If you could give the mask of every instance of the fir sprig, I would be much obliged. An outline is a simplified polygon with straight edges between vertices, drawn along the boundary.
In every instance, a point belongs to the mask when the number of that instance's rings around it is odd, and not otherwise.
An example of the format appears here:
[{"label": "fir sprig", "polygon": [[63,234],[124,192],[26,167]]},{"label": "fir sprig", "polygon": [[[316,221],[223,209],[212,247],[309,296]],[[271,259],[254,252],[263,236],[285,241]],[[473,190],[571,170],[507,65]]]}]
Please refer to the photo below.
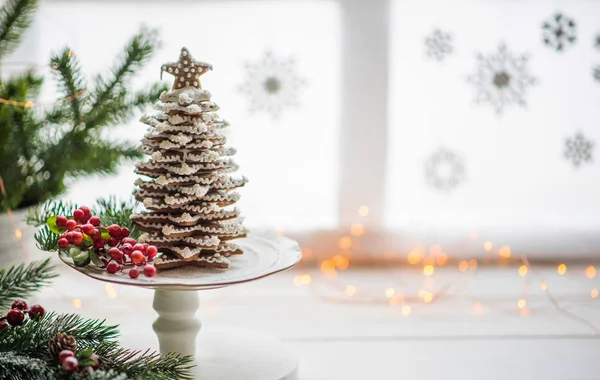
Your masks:
[{"label": "fir sprig", "polygon": [[82,103],[81,98],[86,99],[82,96],[85,91],[86,86],[83,74],[81,72],[80,64],[77,58],[69,48],[63,48],[61,52],[51,58],[50,63],[60,87],[66,100],[70,104],[70,108],[72,115],[72,120],[75,127],[79,127],[79,125],[82,121],[82,111],[81,107]]},{"label": "fir sprig", "polygon": [[124,201],[118,202],[115,196],[111,196],[108,198],[101,198],[97,200],[97,206],[92,210],[101,217],[102,224],[107,226],[112,224],[116,224],[120,226],[129,228],[131,237],[137,240],[142,233],[137,229],[135,224],[131,221],[130,217],[136,212],[137,204],[135,200]]},{"label": "fir sprig", "polygon": [[175,379],[191,379],[189,371],[193,366],[191,357],[171,353],[161,356],[157,353],[150,350],[142,351],[130,350],[120,347],[116,344],[109,343],[96,348],[95,353],[103,358],[108,358],[105,362],[107,366],[121,372],[126,373],[133,378],[162,380]]},{"label": "fir sprig", "polygon": [[48,285],[52,279],[57,276],[53,268],[50,264],[50,259],[33,262],[28,265],[22,264],[8,268],[0,269],[0,310],[7,309],[16,298],[25,298],[42,287]]},{"label": "fir sprig", "polygon": [[[60,332],[66,333],[76,339],[79,349],[91,348],[101,359],[102,370],[95,374],[95,379],[111,379],[118,378],[162,380],[175,379],[191,379],[189,372],[193,366],[192,357],[173,354],[169,354],[161,356],[150,350],[144,352],[122,348],[116,341],[118,334],[117,326],[110,326],[103,320],[89,320],[73,314],[61,314],[50,313],[38,321],[27,320],[22,326],[0,330],[0,369],[3,361],[9,362],[14,368],[27,365],[20,359],[29,358],[35,367],[46,363],[45,370],[54,373],[49,379],[79,379],[78,375],[67,377],[60,367],[56,367],[56,358],[49,357],[48,342]],[[29,379],[37,379],[37,377],[23,377]],[[24,374],[27,368],[20,368]]]},{"label": "fir sprig", "polygon": [[92,106],[92,113],[110,97],[114,90],[121,86],[137,71],[142,68],[144,63],[151,57],[157,44],[157,36],[155,31],[150,31],[142,30],[129,41],[125,50],[118,62],[112,69],[112,77],[108,80],[99,74],[96,80],[95,99]]},{"label": "fir sprig", "polygon": [[22,36],[25,29],[30,26],[32,21],[34,12],[37,6],[37,0],[9,0],[4,3],[0,13],[0,59],[15,49]]},{"label": "fir sprig", "polygon": [[14,352],[9,351],[7,352],[0,352],[0,380],[52,380],[56,377],[50,372],[48,363],[41,359],[37,359],[22,355],[19,355]]},{"label": "fir sprig", "polygon": [[[98,76],[93,85],[87,85],[76,54],[66,47],[51,58],[50,62],[62,96],[47,112],[41,112],[37,109],[0,104],[0,174],[6,187],[8,198],[0,197],[0,213],[9,208],[18,209],[42,203],[66,191],[66,180],[92,174],[114,174],[122,159],[130,160],[140,158],[141,154],[134,145],[105,138],[104,128],[126,122],[139,110],[158,100],[161,92],[167,89],[165,85],[155,84],[146,89],[132,91],[129,83],[153,54],[158,43],[155,32],[143,29],[128,42],[112,69],[112,73],[105,76]],[[0,81],[0,94],[2,98],[23,102],[34,100],[43,81],[31,73]],[[30,0],[9,0],[6,4],[35,4]],[[0,16],[0,34],[8,25]]]}]

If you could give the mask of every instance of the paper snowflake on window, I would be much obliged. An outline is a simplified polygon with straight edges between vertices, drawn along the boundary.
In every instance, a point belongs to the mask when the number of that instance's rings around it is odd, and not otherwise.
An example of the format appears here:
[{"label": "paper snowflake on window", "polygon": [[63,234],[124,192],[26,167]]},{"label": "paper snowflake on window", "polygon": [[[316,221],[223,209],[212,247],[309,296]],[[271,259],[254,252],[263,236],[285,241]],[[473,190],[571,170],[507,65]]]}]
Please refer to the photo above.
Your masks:
[{"label": "paper snowflake on window", "polygon": [[449,55],[453,53],[453,45],[452,47],[453,38],[451,34],[443,32],[439,29],[435,29],[430,36],[426,37],[425,41],[426,51],[426,55],[431,58],[441,62]]},{"label": "paper snowflake on window", "polygon": [[543,40],[546,45],[553,47],[557,51],[563,51],[566,46],[573,44],[576,40],[576,24],[574,20],[560,13],[556,13],[549,21],[544,22],[542,26],[543,34]]},{"label": "paper snowflake on window", "polygon": [[526,107],[525,95],[529,88],[537,82],[535,77],[530,74],[527,67],[528,59],[527,55],[514,56],[511,52],[509,52],[504,44],[500,44],[497,53],[485,56],[479,52],[477,55],[477,66],[474,75],[468,76],[467,81],[476,87],[476,94],[475,101],[478,103],[489,103],[499,115],[503,112],[505,106],[516,104],[522,107]]},{"label": "paper snowflake on window", "polygon": [[449,192],[453,190],[466,179],[466,172],[465,161],[462,157],[451,151],[442,147],[432,154],[427,160],[425,164],[425,175],[427,183],[434,188],[441,191]]},{"label": "paper snowflake on window", "polygon": [[600,82],[600,65],[596,65],[592,70],[592,75],[594,79],[598,82]]},{"label": "paper snowflake on window", "polygon": [[271,51],[266,51],[261,60],[254,62],[247,62],[245,66],[246,68],[246,81],[239,86],[240,92],[246,94],[248,98],[250,112],[258,112],[263,111],[270,115],[273,119],[279,118],[285,109],[291,107],[296,107],[300,105],[299,96],[299,91],[306,85],[306,80],[297,74],[296,63],[294,59],[290,57],[284,59],[280,59],[274,56]]},{"label": "paper snowflake on window", "polygon": [[581,132],[577,132],[573,137],[570,137],[565,140],[565,157],[577,168],[583,163],[593,161],[592,154],[594,146],[594,142],[586,138]]}]

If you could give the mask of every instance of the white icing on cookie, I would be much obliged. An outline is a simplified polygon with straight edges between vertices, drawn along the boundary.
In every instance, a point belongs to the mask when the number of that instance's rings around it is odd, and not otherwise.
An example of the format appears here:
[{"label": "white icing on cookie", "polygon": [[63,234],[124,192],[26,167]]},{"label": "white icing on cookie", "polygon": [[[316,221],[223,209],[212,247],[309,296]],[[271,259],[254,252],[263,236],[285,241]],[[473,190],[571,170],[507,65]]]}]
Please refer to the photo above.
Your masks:
[{"label": "white icing on cookie", "polygon": [[[220,208],[217,204],[213,203],[203,203],[200,205],[189,205],[191,204],[176,206],[177,209],[181,209],[183,211],[189,211],[198,214],[208,214],[213,213],[219,210]],[[152,198],[146,198],[142,202],[146,208],[151,209],[164,210],[173,209],[173,206]]]}]

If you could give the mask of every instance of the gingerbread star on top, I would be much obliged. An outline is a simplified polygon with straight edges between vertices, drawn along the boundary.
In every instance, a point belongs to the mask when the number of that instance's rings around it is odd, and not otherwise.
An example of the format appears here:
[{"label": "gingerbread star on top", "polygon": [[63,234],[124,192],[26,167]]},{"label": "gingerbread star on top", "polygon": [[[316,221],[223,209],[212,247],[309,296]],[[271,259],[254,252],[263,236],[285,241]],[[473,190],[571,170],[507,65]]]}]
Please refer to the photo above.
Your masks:
[{"label": "gingerbread star on top", "polygon": [[172,87],[173,90],[191,86],[201,89],[199,77],[209,70],[212,70],[212,65],[204,62],[196,61],[190,54],[187,48],[182,47],[179,59],[177,62],[163,64],[161,67],[161,80],[162,78],[162,73],[165,71],[175,76],[175,80]]}]

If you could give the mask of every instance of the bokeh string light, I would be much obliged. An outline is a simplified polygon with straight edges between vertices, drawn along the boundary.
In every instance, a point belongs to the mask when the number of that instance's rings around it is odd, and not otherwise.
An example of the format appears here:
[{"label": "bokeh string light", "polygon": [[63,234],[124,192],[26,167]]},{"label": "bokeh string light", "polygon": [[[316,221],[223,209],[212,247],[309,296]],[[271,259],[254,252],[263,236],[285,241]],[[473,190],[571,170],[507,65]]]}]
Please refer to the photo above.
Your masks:
[{"label": "bokeh string light", "polygon": [[[347,250],[342,254],[338,253],[319,262],[321,276],[313,275],[310,283],[302,283],[299,279],[306,274],[306,265],[302,265],[295,269],[300,273],[294,278],[294,285],[308,288],[312,294],[333,303],[384,305],[399,307],[403,316],[414,314],[415,306],[433,304],[462,297],[473,298],[466,293],[461,295],[459,285],[471,283],[478,274],[479,270],[491,268],[511,272],[523,279],[524,284],[521,294],[514,296],[512,305],[507,299],[482,301],[481,296],[471,299],[471,315],[480,317],[491,313],[511,315],[530,316],[534,311],[538,316],[553,310],[574,321],[586,325],[595,333],[600,333],[600,329],[595,324],[567,309],[571,306],[577,306],[577,302],[586,303],[599,297],[600,292],[595,286],[585,298],[569,296],[568,301],[560,302],[549,289],[548,281],[538,267],[533,266],[526,256],[518,255],[508,245],[500,245],[494,250],[494,242],[486,241],[481,244],[485,255],[481,259],[455,260],[448,257],[439,244],[432,244],[429,249],[415,248],[406,254],[404,264],[398,265],[398,261],[385,262],[385,258],[377,258],[382,267],[377,273],[391,273],[387,281],[397,282],[394,286],[384,285],[378,291],[377,286],[370,285],[365,278],[357,281],[348,281],[345,277],[337,275],[353,266],[352,257],[352,245],[360,245],[360,238],[369,234],[364,227],[359,235],[352,232],[356,228],[353,223],[350,227],[350,236],[343,236],[339,238],[338,248]],[[596,277],[596,269],[592,264],[584,267],[584,277],[587,281]],[[455,274],[438,285],[437,268],[444,269],[442,273],[446,275],[454,273],[448,268],[454,268]],[[568,273],[567,263],[559,263],[554,267],[559,277]],[[547,310],[534,301],[541,295],[547,300],[550,306]],[[305,249],[309,254],[302,258],[315,259],[313,250]],[[476,241],[479,237],[478,233],[471,233],[467,238]],[[362,217],[367,206],[361,206],[358,214]],[[415,289],[423,281],[425,286]],[[411,276],[411,281],[407,280],[407,273]],[[453,247],[452,252],[460,251]],[[385,257],[391,257],[387,251]],[[420,265],[422,270],[416,272]],[[533,289],[539,289],[537,294]]]}]

